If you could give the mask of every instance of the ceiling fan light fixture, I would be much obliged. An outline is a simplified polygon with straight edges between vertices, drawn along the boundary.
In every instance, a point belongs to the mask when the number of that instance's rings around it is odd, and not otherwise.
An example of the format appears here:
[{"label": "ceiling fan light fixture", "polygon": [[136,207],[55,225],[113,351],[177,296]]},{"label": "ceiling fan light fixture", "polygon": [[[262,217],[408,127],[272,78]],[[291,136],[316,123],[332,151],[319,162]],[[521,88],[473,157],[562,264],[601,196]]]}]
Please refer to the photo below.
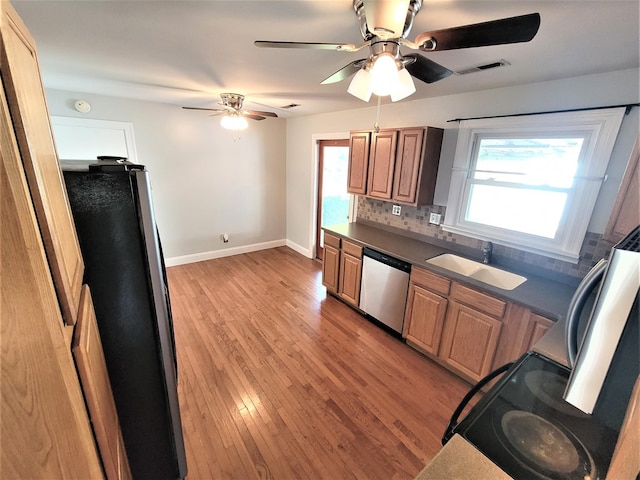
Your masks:
[{"label": "ceiling fan light fixture", "polygon": [[352,80],[347,90],[348,93],[366,102],[368,102],[372,94],[371,83],[371,73],[363,68],[358,71]]},{"label": "ceiling fan light fixture", "polygon": [[364,5],[367,26],[372,33],[383,39],[400,37],[403,33],[404,28],[410,1],[408,0],[393,1],[385,0],[367,0]]},{"label": "ceiling fan light fixture", "polygon": [[233,130],[245,130],[248,126],[248,122],[243,116],[239,115],[229,114],[225,114],[222,118],[220,123],[223,128]]},{"label": "ceiling fan light fixture", "polygon": [[416,90],[415,85],[411,76],[407,70],[403,68],[403,69],[398,72],[398,80],[393,88],[390,93],[391,102],[395,102],[403,99],[413,94]]},{"label": "ceiling fan light fixture", "polygon": [[375,60],[371,69],[371,89],[373,93],[379,96],[386,96],[390,94],[394,87],[398,82],[398,68],[394,57],[389,54],[380,54]]}]

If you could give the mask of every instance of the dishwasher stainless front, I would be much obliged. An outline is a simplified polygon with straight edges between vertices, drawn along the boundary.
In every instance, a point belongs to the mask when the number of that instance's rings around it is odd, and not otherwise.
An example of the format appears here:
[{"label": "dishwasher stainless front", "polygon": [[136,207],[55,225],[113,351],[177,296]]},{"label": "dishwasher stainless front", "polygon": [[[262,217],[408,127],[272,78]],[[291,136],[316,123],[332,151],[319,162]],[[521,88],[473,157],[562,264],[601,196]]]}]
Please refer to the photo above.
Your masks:
[{"label": "dishwasher stainless front", "polygon": [[359,308],[369,316],[398,333],[402,333],[411,265],[408,263],[365,247],[363,251],[363,265]]}]

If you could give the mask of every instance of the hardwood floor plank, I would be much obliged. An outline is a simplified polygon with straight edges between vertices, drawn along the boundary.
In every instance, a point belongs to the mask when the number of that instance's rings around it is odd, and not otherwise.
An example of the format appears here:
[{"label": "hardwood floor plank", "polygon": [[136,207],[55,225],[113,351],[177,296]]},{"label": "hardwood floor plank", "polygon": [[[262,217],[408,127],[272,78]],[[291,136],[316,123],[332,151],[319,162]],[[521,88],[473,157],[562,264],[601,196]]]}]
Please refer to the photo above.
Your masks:
[{"label": "hardwood floor plank", "polygon": [[441,436],[451,413],[470,386],[365,319],[358,312],[326,293],[321,283],[321,265],[285,247],[168,268],[179,368],[179,395],[190,479],[411,479],[439,450]]}]

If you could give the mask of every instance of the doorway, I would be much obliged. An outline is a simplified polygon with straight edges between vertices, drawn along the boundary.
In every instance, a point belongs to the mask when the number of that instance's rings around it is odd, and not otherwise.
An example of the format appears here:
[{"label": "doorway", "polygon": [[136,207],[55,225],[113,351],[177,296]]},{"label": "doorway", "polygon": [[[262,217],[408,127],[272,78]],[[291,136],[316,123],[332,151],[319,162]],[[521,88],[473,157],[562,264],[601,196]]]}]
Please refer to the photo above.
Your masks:
[{"label": "doorway", "polygon": [[349,222],[352,208],[352,195],[347,192],[347,182],[349,151],[349,139],[341,140],[321,140],[317,143],[319,147],[317,204],[316,219],[316,258],[323,260],[323,236],[322,227]]}]

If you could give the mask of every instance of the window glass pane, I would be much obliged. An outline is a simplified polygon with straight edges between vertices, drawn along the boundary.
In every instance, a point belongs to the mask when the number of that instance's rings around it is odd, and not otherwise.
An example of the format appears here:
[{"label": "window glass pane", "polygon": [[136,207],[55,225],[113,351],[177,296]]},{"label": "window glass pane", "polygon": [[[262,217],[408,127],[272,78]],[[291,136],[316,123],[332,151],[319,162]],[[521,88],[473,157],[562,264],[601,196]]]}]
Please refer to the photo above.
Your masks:
[{"label": "window glass pane", "polygon": [[323,153],[322,207],[321,216],[321,227],[328,226],[347,222],[349,219],[349,211],[350,195],[346,190],[348,171],[348,167],[349,147],[335,146],[323,146]]},{"label": "window glass pane", "polygon": [[514,188],[485,185],[471,185],[467,211],[465,218],[468,221],[549,238],[554,238],[560,222],[567,198],[567,193],[544,191],[522,188]]},{"label": "window glass pane", "polygon": [[571,188],[577,169],[584,138],[481,138],[473,178],[480,179],[493,179],[497,181],[514,182],[530,185],[545,185],[561,188]]}]

